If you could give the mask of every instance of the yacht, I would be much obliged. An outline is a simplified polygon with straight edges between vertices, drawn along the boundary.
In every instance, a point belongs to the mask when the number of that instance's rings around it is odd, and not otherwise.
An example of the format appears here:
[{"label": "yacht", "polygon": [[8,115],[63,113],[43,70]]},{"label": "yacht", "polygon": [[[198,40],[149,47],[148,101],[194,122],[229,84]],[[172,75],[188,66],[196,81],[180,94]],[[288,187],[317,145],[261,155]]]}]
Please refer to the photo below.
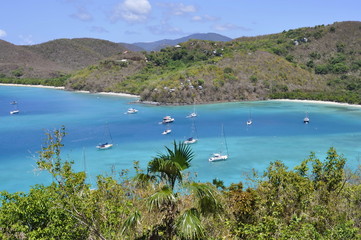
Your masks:
[{"label": "yacht", "polygon": [[187,118],[192,118],[197,117],[197,114],[194,112],[190,113],[188,116],[187,114]]},{"label": "yacht", "polygon": [[129,108],[126,113],[127,114],[134,114],[138,112],[138,110],[134,108]]},{"label": "yacht", "polygon": [[111,148],[113,145],[114,144],[108,143],[103,143],[98,145],[95,147],[101,150],[103,150]]},{"label": "yacht", "polygon": [[223,151],[219,151],[218,153],[213,153],[211,157],[207,160],[209,160],[209,162],[224,161],[227,160],[229,155],[228,152],[228,148],[226,140],[224,133],[224,129],[222,124],[222,135],[225,147],[226,153],[228,154],[224,154],[220,153]]},{"label": "yacht", "polygon": [[219,153],[214,153],[213,152],[212,157],[209,158],[209,162],[219,161],[223,161],[228,159],[228,155],[223,155]]},{"label": "yacht", "polygon": [[167,129],[162,132],[163,135],[167,135],[167,134],[171,133],[171,129]]},{"label": "yacht", "polygon": [[198,140],[198,139],[192,137],[188,138],[188,139],[184,141],[184,144],[192,144],[197,142]]},{"label": "yacht", "polygon": [[19,110],[14,110],[9,112],[11,113],[9,114],[18,114],[19,112]]},{"label": "yacht", "polygon": [[172,123],[175,119],[170,116],[165,116],[162,121],[163,124]]}]

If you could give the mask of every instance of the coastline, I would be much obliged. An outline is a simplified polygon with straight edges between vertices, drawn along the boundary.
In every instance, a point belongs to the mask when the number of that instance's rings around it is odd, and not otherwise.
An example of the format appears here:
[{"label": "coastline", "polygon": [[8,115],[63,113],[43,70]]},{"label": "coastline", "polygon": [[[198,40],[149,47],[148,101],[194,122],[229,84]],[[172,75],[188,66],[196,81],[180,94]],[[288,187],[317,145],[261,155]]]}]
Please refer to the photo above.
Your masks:
[{"label": "coastline", "polygon": [[[39,85],[21,84],[12,84],[0,83],[0,86],[6,86],[25,87],[32,87],[43,88],[56,89],[68,91],[73,91],[71,90],[66,90],[65,87],[59,87],[51,86]],[[74,91],[72,92],[87,93],[95,94],[110,95],[125,97],[129,97],[138,98],[141,96],[124,93],[106,92],[93,92],[81,90],[79,91]]]},{"label": "coastline", "polygon": [[[110,95],[123,97],[140,98],[140,96],[126,93],[106,92],[93,92],[81,90],[77,91],[70,90],[66,90],[65,87],[61,87],[49,86],[41,85],[19,84],[14,84],[0,83],[0,86],[5,86],[26,87],[32,87],[43,88],[56,89],[70,91],[81,93],[101,94],[102,95]],[[291,99],[270,99],[261,101],[274,101],[295,102],[309,103],[320,104],[337,105],[341,106],[360,107],[361,109],[361,105],[357,104],[342,103],[338,102],[326,101],[313,100]],[[153,105],[180,105],[178,104],[161,104],[157,102],[143,101],[139,101],[138,99],[137,103]],[[205,104],[215,104],[220,102],[211,102],[209,103],[202,103]]]},{"label": "coastline", "polygon": [[4,83],[0,83],[0,86],[7,86],[24,87],[30,87],[45,88],[56,89],[65,90],[65,87],[59,87],[51,86],[39,85],[23,84]]},{"label": "coastline", "polygon": [[338,102],[327,101],[311,100],[292,99],[291,99],[270,99],[266,101],[276,101],[293,102],[297,102],[310,103],[319,104],[334,105],[345,106],[356,107],[360,107],[361,109],[361,105],[357,104],[342,103]]}]

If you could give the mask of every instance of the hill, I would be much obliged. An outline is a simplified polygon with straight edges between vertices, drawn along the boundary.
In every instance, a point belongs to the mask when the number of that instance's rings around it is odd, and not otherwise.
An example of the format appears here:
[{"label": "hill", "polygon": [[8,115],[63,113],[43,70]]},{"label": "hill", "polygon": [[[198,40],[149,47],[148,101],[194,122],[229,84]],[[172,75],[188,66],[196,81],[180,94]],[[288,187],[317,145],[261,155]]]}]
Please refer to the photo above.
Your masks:
[{"label": "hill", "polygon": [[[170,46],[157,51],[148,52],[144,51],[136,52],[126,50],[125,45],[97,39],[60,39],[33,46],[16,46],[3,41],[0,42],[0,81],[5,82],[20,82],[29,77],[54,78],[70,73],[69,77],[63,77],[60,81],[56,80],[56,84],[64,85],[69,90],[77,90],[122,92],[140,95],[142,101],[152,101],[164,104],[188,104],[226,101],[257,100],[273,98],[291,98],[336,101],[361,104],[361,22],[352,21],[294,29],[275,34],[251,37],[243,37],[228,41],[214,41],[193,39],[197,36],[189,36],[190,40],[177,44],[173,42]],[[42,84],[37,81],[32,84]]]},{"label": "hill", "polygon": [[[287,31],[277,34],[253,37],[244,37],[226,42],[191,40],[172,47],[165,48],[158,52],[140,53],[137,59],[119,63],[125,56],[121,55],[109,60],[106,65],[102,63],[88,68],[73,76],[68,83],[67,89],[82,89],[78,86],[89,86],[88,82],[98,82],[96,91],[115,91],[139,94],[144,101],[154,101],[162,103],[183,104],[225,101],[254,100],[273,98],[294,98],[328,100],[344,102],[361,103],[361,86],[360,82],[361,62],[361,22],[341,22],[325,26],[319,26],[296,29]],[[97,80],[103,76],[108,76],[109,81],[105,82]],[[115,77],[112,81],[110,76]]]},{"label": "hill", "polygon": [[192,39],[202,40],[215,41],[220,41],[224,42],[232,40],[231,38],[219,34],[213,33],[197,33],[199,34],[194,34],[184,37],[172,40],[168,39],[161,40],[153,42],[141,42],[133,43],[133,45],[137,46],[144,50],[149,51],[158,51],[165,47],[174,46],[181,43],[188,41]]},{"label": "hill", "polygon": [[76,39],[59,39],[35,45],[23,46],[17,46],[4,41],[0,41],[0,73],[4,77],[41,78],[51,78],[60,76],[64,74],[68,74],[92,64],[94,64],[105,58],[109,57],[117,53],[127,50],[126,48],[119,44],[103,40],[86,38],[80,38]]},{"label": "hill", "polygon": [[5,41],[0,40],[0,77],[14,77],[18,78],[24,76],[30,78],[34,78],[38,77],[41,78],[52,77],[56,76],[58,72],[67,72],[69,71],[65,68],[48,59],[43,58],[42,56],[33,51],[29,50],[22,46],[17,46],[12,44]]}]

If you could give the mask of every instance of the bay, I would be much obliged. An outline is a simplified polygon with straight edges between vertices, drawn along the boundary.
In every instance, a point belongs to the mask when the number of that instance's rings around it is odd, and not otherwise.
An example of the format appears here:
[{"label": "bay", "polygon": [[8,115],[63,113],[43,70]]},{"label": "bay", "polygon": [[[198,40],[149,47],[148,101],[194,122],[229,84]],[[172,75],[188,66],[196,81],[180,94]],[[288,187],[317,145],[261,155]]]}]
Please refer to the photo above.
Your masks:
[{"label": "bay", "polygon": [[[89,178],[89,182],[94,184],[96,176],[100,174],[108,175],[126,169],[133,173],[133,162],[137,160],[144,170],[148,162],[159,153],[164,152],[165,146],[172,147],[173,142],[184,141],[191,134],[192,120],[196,127],[199,141],[191,146],[195,154],[189,173],[198,181],[211,181],[216,178],[222,180],[227,184],[244,181],[254,168],[258,172],[264,171],[271,161],[281,160],[291,169],[308,157],[311,151],[315,152],[317,157],[324,159],[329,148],[333,147],[347,158],[347,168],[356,169],[360,163],[361,117],[361,108],[357,106],[304,102],[276,101],[239,102],[200,105],[195,106],[198,116],[194,118],[185,118],[193,110],[194,106],[157,106],[133,103],[137,98],[98,94],[72,92],[54,89],[26,87],[0,86],[0,190],[6,190],[10,192],[27,191],[35,184],[48,184],[52,181],[48,173],[36,171],[37,153],[41,148],[45,138],[44,132],[65,126],[67,135],[64,139],[64,146],[61,159],[73,161],[75,171],[87,171]],[[220,136],[223,124],[229,156],[227,161],[209,163],[208,159],[212,153],[225,149],[224,139]],[[172,131],[170,135],[161,135],[166,126],[159,123],[166,114],[174,117],[175,121],[169,125]],[[97,150],[96,145],[101,142],[109,140],[108,129],[111,135],[114,146],[108,150]],[[16,115],[8,114],[13,108],[12,101],[17,101],[20,113]],[[140,111],[136,114],[124,114],[132,106]],[[310,124],[302,123],[307,111],[310,118]],[[248,115],[252,115],[253,125],[247,125]]]}]

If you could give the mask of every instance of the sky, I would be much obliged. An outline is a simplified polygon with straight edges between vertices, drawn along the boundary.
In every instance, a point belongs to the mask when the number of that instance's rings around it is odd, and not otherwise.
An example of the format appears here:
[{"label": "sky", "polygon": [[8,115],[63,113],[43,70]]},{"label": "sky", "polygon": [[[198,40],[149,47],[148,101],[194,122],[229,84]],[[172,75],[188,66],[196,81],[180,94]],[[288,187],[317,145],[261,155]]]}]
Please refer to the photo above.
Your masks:
[{"label": "sky", "polygon": [[95,38],[124,43],[151,42],[166,39],[175,39],[197,33],[217,33],[232,38],[270,34],[303,27],[313,27],[317,25],[325,25],[343,21],[361,21],[361,0],[243,0],[106,0],[0,0],[0,39],[18,45],[33,45],[61,38]]}]

